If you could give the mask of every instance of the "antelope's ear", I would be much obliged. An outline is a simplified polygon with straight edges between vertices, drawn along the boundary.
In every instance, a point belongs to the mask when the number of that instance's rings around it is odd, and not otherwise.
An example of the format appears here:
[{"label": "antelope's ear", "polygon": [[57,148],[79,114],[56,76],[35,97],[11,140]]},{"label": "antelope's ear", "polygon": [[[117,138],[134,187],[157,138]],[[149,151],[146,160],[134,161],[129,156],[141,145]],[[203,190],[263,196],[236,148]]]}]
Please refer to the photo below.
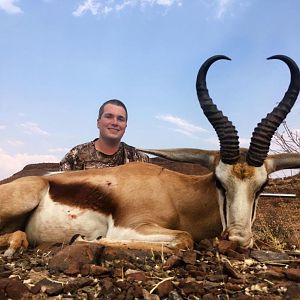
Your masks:
[{"label": "antelope's ear", "polygon": [[146,153],[151,154],[164,158],[175,161],[193,163],[199,164],[207,168],[212,171],[215,169],[215,166],[220,157],[219,151],[215,151],[203,150],[187,148],[179,148],[175,149],[138,149],[138,150]]},{"label": "antelope's ear", "polygon": [[270,155],[266,158],[266,161],[265,161],[268,174],[272,173],[273,172],[285,169],[293,169],[300,168],[300,153],[284,153],[280,154]]}]

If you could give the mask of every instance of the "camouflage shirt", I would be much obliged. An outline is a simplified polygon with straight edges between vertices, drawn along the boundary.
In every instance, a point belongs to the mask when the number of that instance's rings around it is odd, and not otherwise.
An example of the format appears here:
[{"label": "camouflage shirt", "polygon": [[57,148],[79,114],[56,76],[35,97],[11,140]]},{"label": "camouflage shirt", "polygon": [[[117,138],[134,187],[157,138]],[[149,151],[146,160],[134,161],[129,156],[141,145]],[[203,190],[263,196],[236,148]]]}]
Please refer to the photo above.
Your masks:
[{"label": "camouflage shirt", "polygon": [[76,146],[70,150],[60,162],[60,171],[77,170],[81,170],[95,168],[101,168],[112,167],[124,164],[135,161],[145,162],[149,162],[149,157],[145,154],[137,150],[133,147],[121,142],[120,146],[118,150],[115,154],[111,155],[107,155],[95,149],[95,143],[96,139],[95,140]]}]

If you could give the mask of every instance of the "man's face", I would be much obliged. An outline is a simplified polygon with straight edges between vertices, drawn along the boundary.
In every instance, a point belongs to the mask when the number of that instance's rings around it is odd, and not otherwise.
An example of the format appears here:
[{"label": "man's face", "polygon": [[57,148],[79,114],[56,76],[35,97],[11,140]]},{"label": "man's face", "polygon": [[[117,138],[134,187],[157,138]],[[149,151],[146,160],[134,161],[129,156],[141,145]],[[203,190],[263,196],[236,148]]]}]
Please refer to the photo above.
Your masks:
[{"label": "man's face", "polygon": [[97,126],[99,129],[101,138],[119,142],[123,136],[125,132],[126,126],[127,128],[126,112],[123,107],[108,103],[104,106],[104,110],[102,115],[100,119],[97,120]]}]

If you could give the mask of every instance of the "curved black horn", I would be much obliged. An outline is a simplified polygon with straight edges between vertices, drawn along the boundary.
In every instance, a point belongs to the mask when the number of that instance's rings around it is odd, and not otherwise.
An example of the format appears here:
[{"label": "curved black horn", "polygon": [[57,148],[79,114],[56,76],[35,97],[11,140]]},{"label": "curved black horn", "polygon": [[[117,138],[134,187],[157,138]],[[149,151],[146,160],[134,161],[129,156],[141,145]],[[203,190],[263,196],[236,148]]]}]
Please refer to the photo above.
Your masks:
[{"label": "curved black horn", "polygon": [[299,93],[300,85],[300,74],[299,69],[296,63],[290,58],[286,56],[282,55],[276,55],[268,58],[269,59],[278,59],[286,63],[290,70],[291,75],[291,79],[289,87],[280,103],[275,107],[271,113],[267,114],[266,118],[262,119],[253,132],[249,149],[246,159],[247,163],[252,166],[258,167],[262,165],[264,161],[267,156],[272,138],[275,132],[290,111],[294,104],[296,100]]},{"label": "curved black horn", "polygon": [[220,144],[220,154],[222,162],[229,164],[234,164],[239,158],[239,142],[237,132],[235,128],[232,123],[228,119],[217,107],[213,102],[209,95],[206,84],[206,78],[207,72],[210,66],[216,61],[222,59],[231,60],[227,57],[222,55],[217,55],[210,58],[204,62],[200,69],[198,73],[196,84],[197,93],[200,104],[203,111],[205,115],[215,130],[218,136]]}]

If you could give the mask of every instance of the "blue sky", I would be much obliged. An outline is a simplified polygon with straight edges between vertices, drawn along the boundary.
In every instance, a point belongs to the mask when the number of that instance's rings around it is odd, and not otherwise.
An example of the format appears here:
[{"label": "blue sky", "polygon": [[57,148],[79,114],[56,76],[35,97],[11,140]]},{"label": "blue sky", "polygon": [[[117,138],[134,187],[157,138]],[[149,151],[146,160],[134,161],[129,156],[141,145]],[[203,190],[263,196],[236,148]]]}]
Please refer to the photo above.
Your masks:
[{"label": "blue sky", "polygon": [[[207,82],[210,94],[218,106],[229,118],[239,131],[241,146],[248,146],[250,137],[255,126],[273,107],[282,97],[289,83],[289,72],[284,63],[275,60],[267,61],[267,57],[277,54],[288,55],[300,64],[299,12],[300,3],[296,0],[146,0],[0,0],[0,179],[11,175],[29,163],[58,162],[71,147],[98,137],[96,122],[98,108],[105,100],[116,98],[125,102],[129,111],[129,121],[124,141],[137,147],[154,148],[189,147],[207,149],[218,149],[218,140],[211,126],[203,115],[196,96],[195,81],[199,67],[210,55],[221,54],[229,56],[233,61],[217,61],[209,71]],[[286,120],[292,130],[300,130],[300,99]]]}]

